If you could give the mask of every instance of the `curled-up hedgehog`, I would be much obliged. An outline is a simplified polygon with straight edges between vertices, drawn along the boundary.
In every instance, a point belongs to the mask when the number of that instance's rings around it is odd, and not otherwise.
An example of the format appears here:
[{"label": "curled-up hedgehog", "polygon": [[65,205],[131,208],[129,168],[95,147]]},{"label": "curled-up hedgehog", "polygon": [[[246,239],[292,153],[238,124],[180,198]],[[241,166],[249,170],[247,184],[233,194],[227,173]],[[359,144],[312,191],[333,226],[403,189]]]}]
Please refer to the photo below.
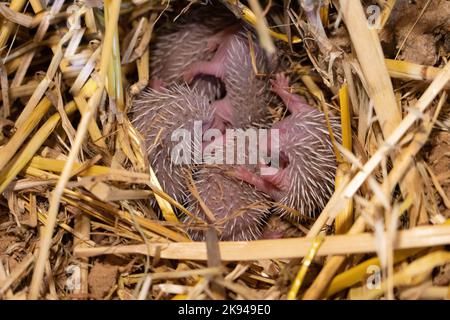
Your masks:
[{"label": "curled-up hedgehog", "polygon": [[149,87],[133,100],[130,112],[132,123],[144,138],[149,161],[164,191],[178,202],[182,202],[186,195],[186,182],[183,168],[189,167],[196,162],[201,161],[202,138],[203,132],[209,128],[213,122],[214,113],[208,98],[185,85],[174,84],[169,87],[156,90]]},{"label": "curled-up hedgehog", "polygon": [[[335,155],[324,113],[312,107],[301,97],[288,91],[290,81],[282,74],[278,74],[276,80],[272,82],[272,90],[277,93],[292,114],[273,125],[272,129],[279,130],[279,168],[270,174],[262,175],[251,171],[242,166],[235,169],[235,176],[253,185],[258,189],[271,196],[274,201],[278,202],[277,211],[282,213],[293,212],[289,208],[296,210],[302,215],[313,217],[323,209],[333,192],[337,164]],[[330,116],[330,124],[337,141],[341,142],[341,132],[339,118]]]},{"label": "curled-up hedgehog", "polygon": [[[271,204],[269,197],[251,185],[234,177],[232,173],[237,165],[243,166],[250,171],[256,171],[257,159],[253,157],[255,150],[247,143],[242,144],[238,136],[226,134],[215,138],[213,142],[204,142],[203,164],[197,167],[192,176],[191,191],[187,199],[187,209],[197,218],[215,227],[219,232],[219,239],[225,241],[242,241],[255,240],[262,237],[262,231],[265,226]],[[188,232],[194,240],[205,240],[205,228],[194,227],[197,220],[188,216],[185,220],[188,226]],[[233,158],[229,160],[230,154]]]},{"label": "curled-up hedgehog", "polygon": [[[262,237],[262,231],[265,225],[271,204],[269,197],[251,185],[236,178],[229,174],[234,169],[230,166],[225,165],[213,166],[205,166],[198,169],[193,175],[194,185],[196,192],[190,192],[187,199],[187,209],[196,217],[206,222],[215,226],[219,232],[219,239],[223,241],[245,241],[256,240]],[[200,241],[205,239],[205,229],[192,227],[196,220],[190,217],[186,217],[184,221],[189,228],[188,232],[193,240]],[[205,214],[205,210],[209,211],[214,217]]]},{"label": "curled-up hedgehog", "polygon": [[264,126],[270,122],[269,105],[273,95],[270,91],[269,74],[275,70],[275,56],[269,58],[259,44],[254,32],[242,24],[237,24],[223,30],[208,38],[208,47],[215,53],[211,60],[206,59],[193,63],[185,73],[184,80],[189,83],[200,75],[218,77],[224,84],[226,93],[224,97],[213,102],[216,110],[216,116],[222,120],[223,128],[247,128],[253,126]]},{"label": "curled-up hedgehog", "polygon": [[[221,30],[233,24],[238,23],[236,18],[230,11],[211,6],[206,6],[193,9],[189,12],[183,15],[173,23],[163,26],[152,43],[150,63],[151,69],[151,78],[155,81],[160,82],[167,86],[173,83],[181,83],[183,80],[183,75],[194,62],[198,61],[211,59],[215,53],[210,46],[208,39]],[[219,80],[212,76],[199,75],[192,83],[191,87],[197,89],[200,94],[204,95],[213,100],[223,95],[223,86]]]}]

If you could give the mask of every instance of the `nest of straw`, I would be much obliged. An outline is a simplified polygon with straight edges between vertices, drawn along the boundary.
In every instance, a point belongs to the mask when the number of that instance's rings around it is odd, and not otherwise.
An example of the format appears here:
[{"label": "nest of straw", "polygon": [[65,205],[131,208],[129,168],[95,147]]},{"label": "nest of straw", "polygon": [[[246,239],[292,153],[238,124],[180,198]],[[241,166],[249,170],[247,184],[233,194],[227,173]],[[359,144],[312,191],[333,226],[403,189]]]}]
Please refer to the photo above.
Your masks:
[{"label": "nest of straw", "polygon": [[[168,23],[198,5],[199,1],[67,1],[13,0],[0,5],[0,83],[1,87],[0,186],[0,299],[146,299],[308,299],[449,298],[450,253],[445,246],[450,243],[449,157],[448,104],[446,91],[449,87],[450,67],[447,50],[439,50],[433,65],[422,65],[396,59],[383,51],[380,35],[389,31],[391,15],[399,0],[380,1],[378,28],[367,28],[366,8],[370,3],[353,0],[322,1],[319,14],[326,34],[311,26],[304,9],[315,2],[303,0],[288,6],[279,1],[222,1],[224,10],[230,10],[255,28],[264,50],[282,50],[295,89],[323,111],[340,113],[344,144],[336,146],[339,165],[334,196],[316,220],[291,224],[293,238],[247,242],[191,242],[173,211],[183,209],[162,191],[143,151],[142,140],[125,115],[131,98],[147,86],[149,79],[149,44],[162,23]],[[159,218],[148,204],[149,197],[156,197],[163,215]],[[430,7],[425,6],[413,19],[414,28]]]}]

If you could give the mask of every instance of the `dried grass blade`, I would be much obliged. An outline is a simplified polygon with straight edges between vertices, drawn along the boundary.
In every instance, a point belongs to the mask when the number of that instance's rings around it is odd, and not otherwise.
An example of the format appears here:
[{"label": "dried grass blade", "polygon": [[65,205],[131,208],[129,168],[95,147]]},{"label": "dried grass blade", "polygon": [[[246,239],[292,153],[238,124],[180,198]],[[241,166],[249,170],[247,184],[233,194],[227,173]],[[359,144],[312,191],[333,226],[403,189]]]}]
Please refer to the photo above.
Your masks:
[{"label": "dried grass blade", "polygon": [[[60,114],[56,113],[48,119],[40,129],[36,133],[26,146],[23,147],[21,151],[17,156],[13,164],[8,168],[7,172],[2,171],[1,174],[2,179],[0,187],[0,193],[3,192],[8,185],[27,164],[32,158],[48,137],[53,131],[58,124],[60,119]],[[75,110],[75,104],[72,102],[67,105],[65,110],[67,114],[72,114]]]},{"label": "dried grass blade", "polygon": [[[309,252],[314,239],[304,238],[294,238],[290,239],[268,240],[260,240],[249,242],[219,242],[222,261],[247,261],[269,259],[278,259],[297,258],[306,256]],[[151,255],[160,254],[161,259],[207,260],[206,244],[201,242],[156,244],[149,249],[146,245],[140,245],[101,247],[87,249],[81,248],[75,252],[77,256],[84,257],[108,254],[136,254]],[[374,237],[370,232],[362,234],[327,236],[318,251],[317,256],[363,253],[376,252]],[[450,244],[450,226],[433,226],[431,227],[419,227],[409,230],[398,232],[398,242],[395,247],[396,250]],[[353,246],[348,246],[349,242]]]},{"label": "dried grass blade", "polygon": [[99,86],[89,102],[89,108],[86,113],[82,116],[77,132],[74,143],[70,151],[66,165],[63,171],[52,195],[50,202],[48,217],[48,223],[45,228],[44,233],[41,239],[41,244],[37,260],[30,287],[29,299],[36,299],[39,295],[39,290],[44,273],[45,262],[48,258],[52,235],[56,221],[56,217],[59,210],[60,200],[65,186],[69,178],[71,169],[82,143],[89,124],[93,115],[96,111],[104,88],[105,78],[110,61],[110,53],[112,49],[112,42],[114,35],[117,31],[117,25],[121,0],[115,1],[105,1],[105,10],[111,9],[108,21],[107,21],[100,66],[99,79]]}]

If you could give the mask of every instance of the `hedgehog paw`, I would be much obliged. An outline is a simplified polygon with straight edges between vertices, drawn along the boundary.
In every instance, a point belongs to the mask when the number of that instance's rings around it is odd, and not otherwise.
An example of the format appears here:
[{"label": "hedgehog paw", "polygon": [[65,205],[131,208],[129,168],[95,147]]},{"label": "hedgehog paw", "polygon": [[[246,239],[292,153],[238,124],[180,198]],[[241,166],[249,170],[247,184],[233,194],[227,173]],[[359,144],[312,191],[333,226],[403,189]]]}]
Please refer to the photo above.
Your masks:
[{"label": "hedgehog paw", "polygon": [[238,166],[238,167],[234,169],[234,171],[233,176],[237,179],[241,180],[249,184],[254,186],[257,189],[268,194],[270,194],[273,188],[274,187],[269,184],[261,177],[247,169],[245,166]]},{"label": "hedgehog paw", "polygon": [[281,96],[284,92],[284,94],[289,92],[289,78],[283,73],[278,73],[275,80],[271,80],[271,84],[272,86],[271,90]]},{"label": "hedgehog paw", "polygon": [[297,94],[291,93],[289,85],[289,78],[282,73],[276,74],[276,79],[271,81],[272,86],[271,90],[277,94],[283,101],[291,113],[298,113],[303,108],[308,105],[305,99]]}]

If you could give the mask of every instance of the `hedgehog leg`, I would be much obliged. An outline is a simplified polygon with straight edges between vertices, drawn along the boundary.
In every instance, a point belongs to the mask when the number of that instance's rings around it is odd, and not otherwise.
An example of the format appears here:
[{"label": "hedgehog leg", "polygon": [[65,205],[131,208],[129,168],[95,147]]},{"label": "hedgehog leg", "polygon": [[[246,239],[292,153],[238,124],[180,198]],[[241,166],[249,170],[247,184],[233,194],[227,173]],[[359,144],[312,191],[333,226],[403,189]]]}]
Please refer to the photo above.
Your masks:
[{"label": "hedgehog leg", "polygon": [[274,190],[275,186],[273,185],[265,179],[252,172],[243,166],[238,166],[240,167],[235,168],[233,174],[236,178],[246,182],[254,186],[259,190],[266,193],[267,194],[272,195]]},{"label": "hedgehog leg", "polygon": [[276,74],[276,79],[271,81],[272,86],[271,90],[277,94],[283,101],[286,106],[290,112],[294,114],[299,112],[305,106],[309,106],[304,98],[296,94],[289,92],[289,78],[282,73]]},{"label": "hedgehog leg", "polygon": [[218,61],[214,59],[210,61],[198,61],[192,64],[189,68],[184,74],[183,77],[184,81],[188,83],[189,85],[192,81],[196,76],[201,74],[214,76],[218,78],[222,79],[224,71],[224,65],[223,61]]}]

